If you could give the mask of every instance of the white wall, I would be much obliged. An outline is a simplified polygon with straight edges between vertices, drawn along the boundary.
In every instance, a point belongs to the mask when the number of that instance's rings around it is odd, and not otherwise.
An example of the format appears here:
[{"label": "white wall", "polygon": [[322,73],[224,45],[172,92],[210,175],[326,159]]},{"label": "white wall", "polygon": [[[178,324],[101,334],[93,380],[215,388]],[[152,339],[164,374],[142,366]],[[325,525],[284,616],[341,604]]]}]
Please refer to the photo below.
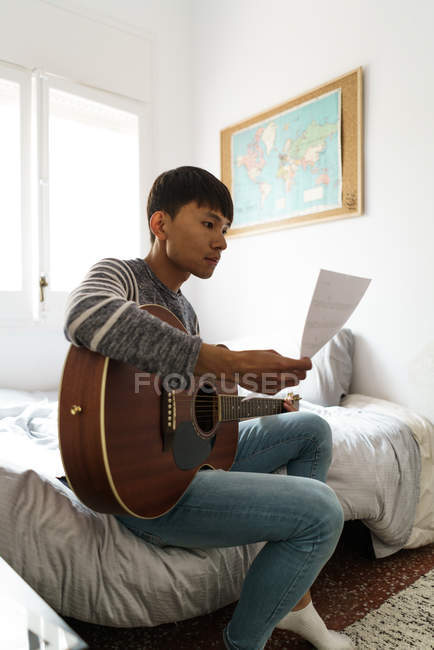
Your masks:
[{"label": "white wall", "polygon": [[[362,65],[365,73],[366,211],[363,217],[230,240],[223,262],[207,285],[193,279],[184,290],[197,307],[204,339],[212,342],[252,333],[287,329],[291,337],[298,334],[307,308],[316,275],[320,267],[374,278],[371,287],[349,323],[357,338],[353,390],[406,404],[433,419],[434,324],[432,247],[434,226],[431,191],[434,175],[433,74],[434,46],[431,34],[434,15],[434,4],[429,0],[413,2],[361,0],[300,1],[286,0],[99,0],[0,0],[0,58],[49,71],[152,101],[154,141],[149,144],[154,174],[180,164],[198,164],[220,176],[220,130]],[[48,389],[57,386],[67,344],[58,328],[37,327],[20,331],[0,331],[0,386]]]},{"label": "white wall", "polygon": [[203,337],[212,342],[256,332],[268,332],[286,327],[290,336],[298,335],[312,292],[314,280],[320,267],[373,278],[370,288],[348,324],[356,334],[355,374],[351,390],[409,405],[434,420],[434,264],[433,260],[434,218],[432,191],[434,175],[434,47],[432,35],[434,4],[430,0],[409,2],[386,0],[331,0],[325,3],[318,0],[218,0],[195,0],[193,10],[195,51],[194,84],[195,163],[220,176],[220,130],[361,66],[364,66],[366,203],[365,216],[232,240],[213,279],[204,288],[199,281],[193,281],[189,292],[198,309]]},{"label": "white wall", "polygon": [[[52,73],[151,103],[153,139],[149,144],[149,184],[142,189],[145,201],[153,179],[162,171],[187,162],[192,158],[192,136],[191,99],[192,85],[191,5],[190,0],[124,0],[18,0],[0,0],[0,59],[31,68],[41,68]],[[0,386],[27,389],[53,389],[57,387],[68,346],[60,321],[51,325],[40,323],[30,327],[0,328]]]}]

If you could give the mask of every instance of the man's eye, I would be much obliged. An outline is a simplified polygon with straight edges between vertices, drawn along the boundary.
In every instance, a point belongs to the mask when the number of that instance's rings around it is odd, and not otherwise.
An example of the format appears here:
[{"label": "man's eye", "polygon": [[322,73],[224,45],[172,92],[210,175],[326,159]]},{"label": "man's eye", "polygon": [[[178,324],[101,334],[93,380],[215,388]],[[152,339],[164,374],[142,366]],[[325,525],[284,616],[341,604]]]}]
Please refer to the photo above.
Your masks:
[{"label": "man's eye", "polygon": [[213,225],[213,222],[204,222],[204,225],[208,226],[206,227],[211,226],[212,229]]}]

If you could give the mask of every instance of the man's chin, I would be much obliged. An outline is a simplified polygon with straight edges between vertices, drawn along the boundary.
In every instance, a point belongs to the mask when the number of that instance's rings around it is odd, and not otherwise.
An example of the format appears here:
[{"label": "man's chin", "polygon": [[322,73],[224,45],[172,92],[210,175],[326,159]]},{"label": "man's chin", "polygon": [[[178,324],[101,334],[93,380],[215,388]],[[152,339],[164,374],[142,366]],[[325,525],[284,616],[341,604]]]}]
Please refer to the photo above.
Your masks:
[{"label": "man's chin", "polygon": [[192,273],[194,276],[199,278],[204,279],[210,278],[213,274],[215,269],[213,268],[208,269],[210,270],[202,270],[202,269]]}]

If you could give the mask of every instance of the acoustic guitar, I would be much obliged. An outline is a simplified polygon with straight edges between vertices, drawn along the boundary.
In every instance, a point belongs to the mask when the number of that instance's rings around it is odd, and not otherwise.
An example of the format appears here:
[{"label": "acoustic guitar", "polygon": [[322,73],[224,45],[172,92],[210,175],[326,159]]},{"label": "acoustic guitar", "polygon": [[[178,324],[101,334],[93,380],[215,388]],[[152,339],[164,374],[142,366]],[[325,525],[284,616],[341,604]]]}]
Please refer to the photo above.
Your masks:
[{"label": "acoustic guitar", "polygon": [[[237,395],[237,384],[224,381],[217,381],[210,376],[192,377],[188,386],[170,385],[176,377],[161,378],[159,374],[145,373],[132,365],[103,356],[86,348],[71,345],[64,364],[59,397],[59,441],[63,464],[68,484],[82,502],[95,511],[114,514],[129,514],[142,518],[154,518],[166,513],[177,503],[198,471],[206,468],[229,470],[234,461],[238,439],[238,422],[243,419],[286,412],[283,399],[242,397]],[[186,331],[180,320],[166,308],[156,305],[142,305],[149,313],[176,328]],[[295,407],[300,398],[291,394]]]}]

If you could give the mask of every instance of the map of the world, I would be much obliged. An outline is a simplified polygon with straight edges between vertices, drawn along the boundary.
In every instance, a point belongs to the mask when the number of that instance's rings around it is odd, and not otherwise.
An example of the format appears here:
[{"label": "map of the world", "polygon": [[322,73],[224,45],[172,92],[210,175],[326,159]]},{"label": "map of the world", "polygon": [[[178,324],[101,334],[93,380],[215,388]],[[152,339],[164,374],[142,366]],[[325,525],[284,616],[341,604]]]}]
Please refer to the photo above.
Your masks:
[{"label": "map of the world", "polygon": [[235,210],[234,227],[252,226],[259,223],[266,223],[336,208],[342,206],[341,124],[341,90],[338,89],[241,130],[232,135],[232,187]]}]

